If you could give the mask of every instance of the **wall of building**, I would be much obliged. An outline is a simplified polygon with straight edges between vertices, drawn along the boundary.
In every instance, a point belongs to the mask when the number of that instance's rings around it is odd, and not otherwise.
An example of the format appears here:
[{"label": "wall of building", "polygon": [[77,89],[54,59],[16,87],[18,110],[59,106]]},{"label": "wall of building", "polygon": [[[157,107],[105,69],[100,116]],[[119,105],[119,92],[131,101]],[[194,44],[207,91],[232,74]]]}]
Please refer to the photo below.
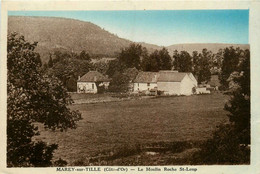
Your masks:
[{"label": "wall of building", "polygon": [[164,94],[175,95],[180,95],[181,93],[181,83],[179,82],[157,82],[158,86],[158,90],[163,91],[164,91]]},{"label": "wall of building", "polygon": [[134,92],[143,91],[145,91],[153,89],[157,87],[157,83],[148,83],[150,84],[146,83],[134,83]]},{"label": "wall of building", "polygon": [[189,76],[191,80],[192,80],[194,85],[197,87],[198,85],[198,83],[195,77],[190,73]]},{"label": "wall of building", "polygon": [[80,93],[97,93],[97,87],[95,83],[93,82],[77,82],[77,92]]},{"label": "wall of building", "polygon": [[196,86],[193,81],[192,81],[188,75],[187,74],[181,82],[181,95],[192,95],[193,93],[193,87],[197,87]]}]

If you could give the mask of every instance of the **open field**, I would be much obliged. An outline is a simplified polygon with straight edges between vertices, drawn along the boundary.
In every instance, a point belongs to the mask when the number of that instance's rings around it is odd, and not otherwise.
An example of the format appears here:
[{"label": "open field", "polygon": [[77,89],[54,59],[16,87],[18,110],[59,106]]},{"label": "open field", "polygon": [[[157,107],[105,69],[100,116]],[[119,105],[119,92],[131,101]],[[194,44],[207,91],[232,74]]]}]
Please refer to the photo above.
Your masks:
[{"label": "open field", "polygon": [[84,159],[88,156],[94,156],[102,152],[129,146],[140,145],[162,142],[167,143],[181,141],[201,141],[210,138],[212,131],[215,130],[216,126],[222,122],[227,122],[226,112],[223,110],[224,104],[228,98],[220,93],[209,95],[183,96],[177,97],[159,97],[153,98],[128,100],[117,102],[105,102],[89,104],[73,104],[70,109],[80,110],[83,118],[78,124],[78,128],[74,130],[70,130],[63,132],[44,130],[38,138],[51,143],[57,143],[59,147],[55,154],[55,158],[61,157],[71,164],[80,159]]}]

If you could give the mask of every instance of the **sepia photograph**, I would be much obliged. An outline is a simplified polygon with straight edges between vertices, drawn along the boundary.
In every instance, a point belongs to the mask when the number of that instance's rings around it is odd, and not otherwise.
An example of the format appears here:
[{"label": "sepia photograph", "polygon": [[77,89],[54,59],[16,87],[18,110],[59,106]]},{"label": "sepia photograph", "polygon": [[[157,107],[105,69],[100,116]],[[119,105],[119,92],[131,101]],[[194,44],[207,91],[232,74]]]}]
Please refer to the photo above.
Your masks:
[{"label": "sepia photograph", "polygon": [[[197,165],[251,165],[251,93],[249,25],[249,9],[166,10],[63,10],[7,11],[7,100],[6,133],[6,168],[35,167],[56,167],[58,171],[74,170],[64,167],[97,166],[83,169],[86,171],[100,171],[99,166],[149,166],[136,169],[148,172],[157,171],[176,171],[172,166],[182,166],[178,171],[196,172]],[[108,171],[115,171],[115,168],[107,168]],[[155,166],[165,166],[162,169]]]}]

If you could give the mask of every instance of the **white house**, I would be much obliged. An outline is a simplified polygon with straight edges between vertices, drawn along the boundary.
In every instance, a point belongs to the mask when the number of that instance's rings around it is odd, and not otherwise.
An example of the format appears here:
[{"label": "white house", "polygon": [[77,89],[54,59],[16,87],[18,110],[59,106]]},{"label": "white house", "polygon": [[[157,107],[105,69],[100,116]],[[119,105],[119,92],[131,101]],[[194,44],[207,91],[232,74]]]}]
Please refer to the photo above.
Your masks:
[{"label": "white house", "polygon": [[134,92],[145,91],[149,91],[153,89],[159,90],[164,92],[164,94],[175,95],[190,95],[194,93],[195,92],[194,90],[197,86],[197,81],[193,75],[192,73],[181,73],[176,71],[166,70],[168,71],[150,72],[140,72],[137,76],[134,82]]},{"label": "white house", "polygon": [[164,94],[175,95],[190,95],[194,93],[194,90],[197,86],[197,81],[193,75],[192,74],[192,73],[179,72],[175,71],[160,71],[159,74],[157,82],[158,88],[158,90],[163,91],[164,91]]},{"label": "white house", "polygon": [[156,89],[157,87],[157,83],[158,73],[156,72],[139,72],[134,81],[134,88],[133,92],[143,92],[148,91],[152,89]]},{"label": "white house", "polygon": [[78,79],[77,84],[77,93],[92,93],[94,94],[98,92],[98,87],[99,87],[103,86],[106,90],[108,88],[109,84],[109,79],[102,74],[96,71],[90,71]]}]

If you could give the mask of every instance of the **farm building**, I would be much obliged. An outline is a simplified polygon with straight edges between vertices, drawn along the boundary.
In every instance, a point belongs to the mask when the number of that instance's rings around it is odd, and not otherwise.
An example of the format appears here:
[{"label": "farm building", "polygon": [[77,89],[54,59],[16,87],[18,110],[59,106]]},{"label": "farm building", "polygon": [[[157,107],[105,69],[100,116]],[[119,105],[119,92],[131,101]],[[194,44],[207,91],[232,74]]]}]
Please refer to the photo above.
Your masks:
[{"label": "farm building", "polygon": [[141,92],[150,91],[151,89],[155,89],[157,88],[157,84],[158,72],[139,72],[134,81],[134,90],[132,91],[137,92]]},{"label": "farm building", "polygon": [[161,71],[160,70],[157,84],[158,86],[158,90],[163,91],[164,91],[165,94],[174,95],[190,95],[194,93],[193,89],[197,87],[197,81],[193,75],[191,74],[193,73],[183,73],[175,71]]},{"label": "farm building", "polygon": [[198,87],[197,86],[197,81],[194,76],[190,73],[181,73],[176,71],[172,71],[168,70],[170,71],[149,72],[140,72],[137,76],[134,82],[134,92],[152,91],[154,90],[163,91],[165,95],[166,94],[171,95],[190,95],[194,93],[194,88]]},{"label": "farm building", "polygon": [[107,89],[109,85],[110,81],[109,83],[110,80],[102,74],[96,71],[90,71],[78,79],[77,84],[77,92],[80,93],[92,93],[94,94],[98,92],[98,88],[100,87],[104,87],[104,89]]}]

